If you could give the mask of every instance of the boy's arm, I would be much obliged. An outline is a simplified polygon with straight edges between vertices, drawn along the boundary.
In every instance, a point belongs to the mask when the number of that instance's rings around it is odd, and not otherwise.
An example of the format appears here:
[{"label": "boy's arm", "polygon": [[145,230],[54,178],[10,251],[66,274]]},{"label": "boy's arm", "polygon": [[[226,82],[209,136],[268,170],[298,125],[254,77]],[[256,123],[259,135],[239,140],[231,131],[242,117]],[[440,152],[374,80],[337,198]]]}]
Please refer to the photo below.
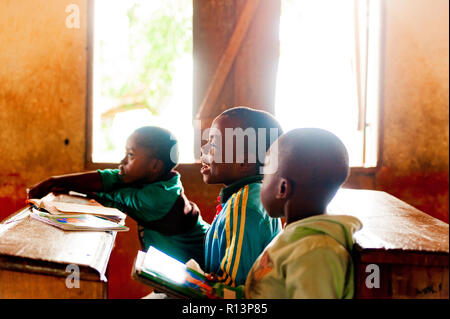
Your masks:
[{"label": "boy's arm", "polygon": [[[179,195],[179,193],[175,191],[168,191],[161,187],[151,185],[144,188],[129,187],[129,185],[122,184],[123,187],[109,191],[105,191],[95,192],[94,198],[104,205],[118,208],[141,224],[162,218],[172,207]],[[111,183],[104,179],[103,180],[103,187],[108,189]]]},{"label": "boy's arm", "polygon": [[84,193],[97,192],[102,190],[102,179],[98,171],[91,171],[90,172],[78,173],[51,177],[43,181],[32,186],[27,190],[28,194],[28,198],[41,198],[51,192],[62,193],[73,191]]}]

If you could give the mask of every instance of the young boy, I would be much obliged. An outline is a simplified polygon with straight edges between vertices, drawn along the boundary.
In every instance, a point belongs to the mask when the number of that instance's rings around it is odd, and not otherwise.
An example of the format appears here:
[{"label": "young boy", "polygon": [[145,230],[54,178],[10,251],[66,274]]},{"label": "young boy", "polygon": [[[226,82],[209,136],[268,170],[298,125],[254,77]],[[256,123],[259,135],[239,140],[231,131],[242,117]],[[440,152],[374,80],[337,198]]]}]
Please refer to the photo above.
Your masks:
[{"label": "young boy", "polygon": [[[261,192],[261,200],[269,215],[273,217],[286,217],[286,228],[269,244],[253,266],[248,276],[245,286],[245,298],[352,298],[354,291],[354,272],[351,254],[353,243],[352,234],[361,228],[361,221],[351,216],[326,215],[326,207],[346,179],[349,171],[348,156],[345,146],[336,136],[322,129],[305,128],[292,130],[278,139],[278,153],[270,149],[267,156],[269,160],[265,167],[271,172],[265,175]],[[273,163],[279,164],[273,168]]]},{"label": "young boy", "polygon": [[173,257],[183,262],[193,258],[203,265],[204,249],[204,237],[208,226],[202,219],[198,207],[193,203],[188,201],[183,191],[179,173],[173,170],[178,161],[178,150],[177,141],[169,131],[158,127],[147,126],[138,129],[128,138],[126,146],[126,154],[120,164],[118,169],[110,169],[52,177],[32,187],[29,191],[28,198],[40,198],[50,192],[67,192],[71,190],[88,194],[101,203],[107,206],[117,207],[129,216],[137,221],[139,226],[143,228],[139,235],[144,251],[151,245]]},{"label": "young boy", "polygon": [[[264,162],[265,152],[271,144],[282,132],[280,125],[269,113],[244,107],[238,107],[227,110],[215,118],[210,129],[208,143],[202,147],[202,164],[201,173],[206,184],[225,184],[219,195],[220,202],[217,208],[218,212],[206,236],[205,247],[205,271],[213,275],[216,280],[230,286],[243,285],[251,267],[256,259],[266,246],[282,228],[279,218],[272,218],[267,215],[260,201],[260,193],[262,177],[260,170]],[[259,159],[257,154],[263,154]]]}]

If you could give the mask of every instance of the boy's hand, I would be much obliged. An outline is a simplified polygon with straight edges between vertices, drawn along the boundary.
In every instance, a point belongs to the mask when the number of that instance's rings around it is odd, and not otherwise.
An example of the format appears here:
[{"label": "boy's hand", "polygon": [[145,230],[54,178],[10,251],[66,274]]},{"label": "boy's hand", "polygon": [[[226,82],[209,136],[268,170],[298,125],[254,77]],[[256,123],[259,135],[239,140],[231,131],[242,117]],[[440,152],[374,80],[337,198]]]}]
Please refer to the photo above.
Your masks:
[{"label": "boy's hand", "polygon": [[53,177],[50,177],[50,178],[32,186],[28,189],[27,190],[27,197],[28,199],[35,198],[39,199],[45,196],[49,193],[51,192],[56,193],[62,193],[66,191],[66,189],[58,185],[59,184],[57,178]]},{"label": "boy's hand", "polygon": [[218,280],[217,276],[213,273],[208,273],[210,274],[206,274],[205,276],[208,281],[212,281],[214,282],[218,281]]}]

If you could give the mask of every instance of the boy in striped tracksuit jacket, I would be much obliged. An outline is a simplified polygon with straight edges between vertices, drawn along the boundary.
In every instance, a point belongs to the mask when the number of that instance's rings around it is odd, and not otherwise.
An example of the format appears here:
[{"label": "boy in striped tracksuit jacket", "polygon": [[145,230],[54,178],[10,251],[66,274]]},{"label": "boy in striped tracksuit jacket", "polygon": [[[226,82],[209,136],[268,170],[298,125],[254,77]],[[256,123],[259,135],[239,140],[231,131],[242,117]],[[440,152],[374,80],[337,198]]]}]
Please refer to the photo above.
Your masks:
[{"label": "boy in striped tracksuit jacket", "polygon": [[[260,201],[260,191],[263,177],[260,173],[260,168],[264,163],[264,158],[260,158],[255,162],[250,160],[251,142],[256,143],[255,151],[259,145],[264,145],[264,149],[256,152],[264,154],[272,143],[274,138],[268,138],[271,128],[276,130],[275,138],[282,134],[281,126],[269,113],[244,107],[238,107],[225,111],[214,120],[210,129],[209,140],[202,148],[202,167],[201,171],[205,183],[210,184],[223,183],[226,187],[222,189],[219,198],[220,203],[217,207],[217,214],[206,235],[205,244],[205,271],[214,275],[216,280],[230,286],[236,286],[244,284],[248,273],[257,258],[268,244],[281,230],[281,222],[279,218],[272,218],[268,216]],[[236,127],[247,131],[248,127],[258,132],[259,127],[267,129],[265,136],[258,135],[254,142],[248,138],[246,150],[244,147],[244,154],[236,154],[236,140],[231,141],[235,157],[231,163],[224,162],[225,152],[230,149],[225,145],[230,142],[223,139],[226,129],[236,129]],[[266,139],[265,143],[260,141],[262,137]]]}]

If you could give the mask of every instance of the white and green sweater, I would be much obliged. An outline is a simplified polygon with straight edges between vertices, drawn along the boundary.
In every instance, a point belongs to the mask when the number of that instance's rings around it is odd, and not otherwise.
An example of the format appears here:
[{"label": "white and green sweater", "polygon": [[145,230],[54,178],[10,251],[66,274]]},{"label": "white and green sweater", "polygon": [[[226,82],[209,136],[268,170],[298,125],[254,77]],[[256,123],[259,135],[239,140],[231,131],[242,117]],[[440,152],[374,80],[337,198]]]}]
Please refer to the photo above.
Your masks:
[{"label": "white and green sweater", "polygon": [[351,256],[351,252],[353,245],[353,234],[363,226],[356,217],[340,215],[318,215],[291,223],[270,243],[255,262],[247,278],[245,286],[245,298],[267,298],[271,299],[286,298],[304,299],[333,298],[352,298],[354,294],[354,268]]}]

